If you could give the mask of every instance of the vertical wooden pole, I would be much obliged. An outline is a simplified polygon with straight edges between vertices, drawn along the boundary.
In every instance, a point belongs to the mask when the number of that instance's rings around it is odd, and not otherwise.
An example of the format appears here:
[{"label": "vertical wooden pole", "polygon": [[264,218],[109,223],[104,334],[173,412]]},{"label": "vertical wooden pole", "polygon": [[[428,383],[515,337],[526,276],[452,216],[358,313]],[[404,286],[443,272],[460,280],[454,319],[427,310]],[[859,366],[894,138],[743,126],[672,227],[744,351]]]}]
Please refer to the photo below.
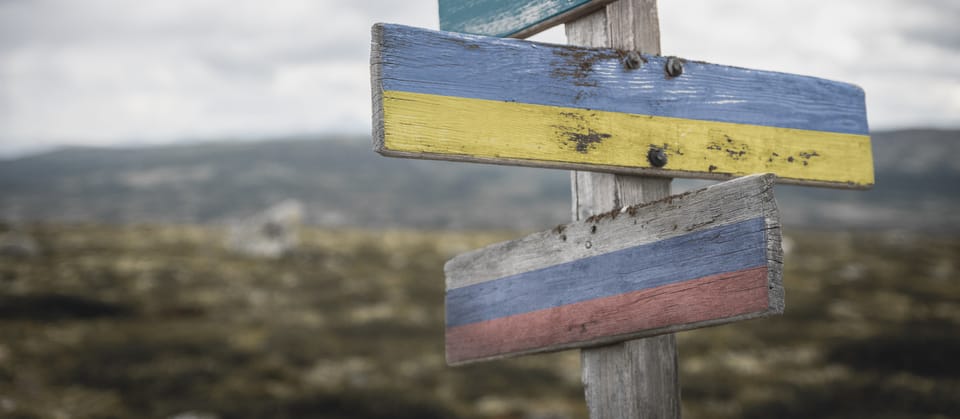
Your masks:
[{"label": "vertical wooden pole", "polygon": [[[591,419],[625,418],[680,418],[680,393],[676,341],[673,333],[655,337],[630,341],[608,346],[581,350],[582,376],[588,408]],[[660,39],[656,0],[619,0],[588,16],[566,24],[568,44],[596,47],[610,47],[650,54],[660,54]],[[660,199],[669,196],[671,179],[617,175],[587,172],[571,172],[573,218],[577,220],[624,206]]]}]

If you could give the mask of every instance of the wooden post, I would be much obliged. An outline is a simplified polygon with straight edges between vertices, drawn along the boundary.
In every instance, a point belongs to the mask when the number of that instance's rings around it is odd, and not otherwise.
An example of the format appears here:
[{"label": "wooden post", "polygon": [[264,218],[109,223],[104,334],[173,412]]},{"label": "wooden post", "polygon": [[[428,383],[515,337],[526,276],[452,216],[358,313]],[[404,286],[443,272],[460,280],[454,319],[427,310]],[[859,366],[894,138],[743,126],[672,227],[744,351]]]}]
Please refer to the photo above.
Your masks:
[{"label": "wooden post", "polygon": [[[678,358],[674,333],[649,338],[634,340],[602,347],[581,350],[582,376],[588,408],[592,419],[622,418],[680,418],[680,391],[678,375]],[[650,54],[660,54],[660,40],[656,0],[619,0],[583,18],[566,24],[568,43],[581,46],[610,47]],[[573,218],[578,220],[624,206],[660,199],[670,195],[670,179],[574,171],[571,175]]]}]

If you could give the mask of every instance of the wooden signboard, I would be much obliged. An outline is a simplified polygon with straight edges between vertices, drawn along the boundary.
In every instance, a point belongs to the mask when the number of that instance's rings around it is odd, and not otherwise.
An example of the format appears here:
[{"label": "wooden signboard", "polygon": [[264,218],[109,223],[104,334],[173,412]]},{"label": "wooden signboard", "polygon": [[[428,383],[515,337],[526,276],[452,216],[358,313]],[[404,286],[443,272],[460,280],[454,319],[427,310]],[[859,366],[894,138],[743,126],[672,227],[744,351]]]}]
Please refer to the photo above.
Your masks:
[{"label": "wooden signboard", "polygon": [[[375,151],[389,156],[479,162],[669,177],[724,179],[755,173],[775,173],[781,182],[844,188],[868,188],[875,182],[863,92],[858,86],[816,78],[629,53],[614,49],[576,47],[435,31],[380,23],[373,28],[372,67]],[[683,72],[665,73],[668,61]]]},{"label": "wooden signboard", "polygon": [[448,363],[453,365],[511,356],[595,345],[783,313],[782,258],[779,216],[773,196],[773,174],[744,177],[650,203],[632,206],[457,256],[446,264],[446,351]]},{"label": "wooden signboard", "polygon": [[502,37],[524,38],[554,26],[585,15],[613,1],[614,0],[541,0],[537,1],[525,0],[439,0],[440,29],[447,31]]}]

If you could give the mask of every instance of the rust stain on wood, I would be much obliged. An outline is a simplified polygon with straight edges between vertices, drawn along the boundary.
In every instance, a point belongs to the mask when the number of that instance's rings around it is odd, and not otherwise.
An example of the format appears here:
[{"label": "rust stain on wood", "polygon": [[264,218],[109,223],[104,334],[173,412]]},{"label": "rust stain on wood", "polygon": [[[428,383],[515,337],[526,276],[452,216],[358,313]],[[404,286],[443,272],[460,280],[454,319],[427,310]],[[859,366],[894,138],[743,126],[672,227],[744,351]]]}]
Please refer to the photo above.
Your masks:
[{"label": "rust stain on wood", "polygon": [[626,214],[632,217],[636,217],[639,213],[640,209],[656,204],[671,204],[675,201],[680,201],[697,191],[688,191],[683,193],[675,195],[671,195],[659,200],[633,205],[590,216],[583,221],[586,223],[593,223],[595,224],[606,219],[615,220],[620,214]]},{"label": "rust stain on wood", "polygon": [[567,239],[566,233],[565,235],[566,225],[560,224],[555,227],[552,231],[554,233],[558,235],[560,239],[560,240],[565,242]]},{"label": "rust stain on wood", "polygon": [[566,229],[566,225],[562,224],[558,225],[553,229],[553,230],[555,234],[563,234]]}]

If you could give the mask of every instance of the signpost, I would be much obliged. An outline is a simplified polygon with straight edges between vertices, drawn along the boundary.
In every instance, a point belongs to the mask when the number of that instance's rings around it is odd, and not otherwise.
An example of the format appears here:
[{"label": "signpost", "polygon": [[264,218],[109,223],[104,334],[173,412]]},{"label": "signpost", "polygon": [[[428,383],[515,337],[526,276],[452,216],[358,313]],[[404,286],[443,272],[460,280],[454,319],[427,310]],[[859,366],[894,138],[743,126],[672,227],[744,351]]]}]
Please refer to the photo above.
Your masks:
[{"label": "signpost", "polygon": [[[382,24],[374,25],[371,64],[374,110],[374,149],[389,156],[571,169],[574,223],[455,257],[447,265],[447,360],[452,365],[569,348],[581,348],[583,380],[590,418],[680,417],[676,343],[672,332],[781,313],[783,309],[779,220],[772,192],[773,182],[856,189],[870,188],[874,178],[863,91],[856,86],[810,77],[738,68],[660,56],[656,0],[440,0],[441,28],[486,35],[522,37],[564,22],[571,47]],[[670,197],[670,177],[726,179],[767,172],[774,174],[747,176],[684,195]]]},{"label": "signpost", "polygon": [[779,218],[773,195],[774,175],[752,175],[661,201],[627,207],[515,240],[457,256],[446,264],[446,360],[453,365],[531,353],[595,346],[636,338],[782,313],[783,306],[782,265]]},{"label": "signpost", "polygon": [[[617,49],[564,46],[441,32],[396,25],[376,25],[373,36],[373,82],[377,115],[376,150],[390,156],[465,161],[662,176],[725,179],[752,173],[775,172],[783,182],[849,188],[866,188],[874,183],[863,93],[857,86],[809,77],[737,68],[627,52]],[[674,77],[664,70],[669,62],[683,69]]]}]

